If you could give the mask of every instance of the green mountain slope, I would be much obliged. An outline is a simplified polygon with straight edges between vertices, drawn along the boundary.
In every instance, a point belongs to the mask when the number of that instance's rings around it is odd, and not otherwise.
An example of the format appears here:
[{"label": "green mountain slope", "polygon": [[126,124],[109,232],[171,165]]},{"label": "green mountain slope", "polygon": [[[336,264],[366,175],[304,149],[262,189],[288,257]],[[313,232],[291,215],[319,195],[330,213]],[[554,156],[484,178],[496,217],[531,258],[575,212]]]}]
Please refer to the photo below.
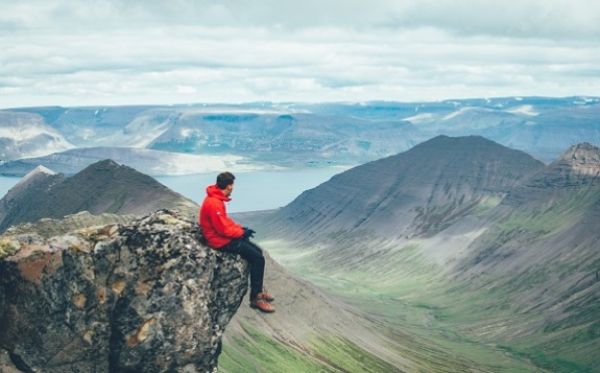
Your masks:
[{"label": "green mountain slope", "polygon": [[[449,225],[435,234],[425,234],[395,238],[367,231],[341,232],[318,239],[307,237],[305,241],[296,235],[292,241],[271,231],[264,243],[276,259],[296,273],[328,289],[394,330],[403,330],[412,335],[436,341],[449,351],[472,362],[474,368],[495,371],[593,371],[600,363],[597,352],[600,348],[600,282],[597,276],[600,264],[600,150],[588,144],[581,144],[570,149],[559,160],[537,171],[509,190],[504,198],[480,201],[475,208],[464,211]],[[304,229],[311,232],[310,222]],[[308,246],[298,250],[304,241]]]}]

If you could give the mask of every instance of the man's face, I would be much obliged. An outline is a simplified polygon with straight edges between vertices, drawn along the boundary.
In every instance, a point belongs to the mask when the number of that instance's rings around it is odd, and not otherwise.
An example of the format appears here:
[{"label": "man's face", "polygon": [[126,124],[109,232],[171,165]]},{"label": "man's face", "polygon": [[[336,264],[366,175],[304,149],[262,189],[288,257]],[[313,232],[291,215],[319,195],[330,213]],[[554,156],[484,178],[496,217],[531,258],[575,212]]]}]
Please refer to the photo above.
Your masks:
[{"label": "man's face", "polygon": [[227,186],[226,187],[223,192],[226,196],[230,196],[233,190],[234,186],[235,185],[231,184]]}]

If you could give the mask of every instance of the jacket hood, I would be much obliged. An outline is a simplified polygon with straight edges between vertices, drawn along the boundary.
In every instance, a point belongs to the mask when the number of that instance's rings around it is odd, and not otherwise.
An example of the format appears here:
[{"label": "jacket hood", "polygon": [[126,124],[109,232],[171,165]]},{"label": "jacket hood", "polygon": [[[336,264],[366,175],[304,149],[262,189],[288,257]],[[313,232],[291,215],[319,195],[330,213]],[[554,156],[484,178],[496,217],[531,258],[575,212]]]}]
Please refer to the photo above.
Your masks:
[{"label": "jacket hood", "polygon": [[228,197],[227,197],[219,187],[215,184],[214,185],[210,185],[206,188],[206,192],[208,196],[217,198],[224,201],[229,201],[232,199]]}]

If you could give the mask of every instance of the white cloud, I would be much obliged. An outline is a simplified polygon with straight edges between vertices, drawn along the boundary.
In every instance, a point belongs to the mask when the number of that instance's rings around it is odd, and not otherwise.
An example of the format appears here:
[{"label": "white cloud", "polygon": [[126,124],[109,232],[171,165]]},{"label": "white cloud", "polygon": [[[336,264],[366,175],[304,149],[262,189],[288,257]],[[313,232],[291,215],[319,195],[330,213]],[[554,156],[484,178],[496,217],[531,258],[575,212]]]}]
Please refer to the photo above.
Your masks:
[{"label": "white cloud", "polygon": [[11,2],[0,0],[3,11],[0,15],[0,107],[30,105],[73,105],[189,102],[294,101],[434,100],[455,97],[518,95],[597,95],[600,82],[600,4],[578,0],[531,0],[508,4],[494,1],[425,0],[417,1],[303,1],[272,0],[256,2],[236,0],[210,1],[46,1]]},{"label": "white cloud", "polygon": [[18,27],[31,29],[50,28],[67,30],[112,29],[117,28],[126,29],[144,26],[169,26],[174,24],[191,26],[258,27],[289,29],[300,29],[316,27],[367,28],[387,27],[395,28],[433,27],[448,31],[471,35],[481,34],[488,35],[558,38],[568,37],[585,38],[593,40],[600,35],[600,3],[588,0],[524,0],[508,3],[495,0],[348,0],[342,2],[335,0],[262,0],[258,1],[236,0],[175,0],[171,1],[151,0],[99,0],[95,1],[57,0],[35,0],[21,1],[3,0],[0,22],[7,29]]}]

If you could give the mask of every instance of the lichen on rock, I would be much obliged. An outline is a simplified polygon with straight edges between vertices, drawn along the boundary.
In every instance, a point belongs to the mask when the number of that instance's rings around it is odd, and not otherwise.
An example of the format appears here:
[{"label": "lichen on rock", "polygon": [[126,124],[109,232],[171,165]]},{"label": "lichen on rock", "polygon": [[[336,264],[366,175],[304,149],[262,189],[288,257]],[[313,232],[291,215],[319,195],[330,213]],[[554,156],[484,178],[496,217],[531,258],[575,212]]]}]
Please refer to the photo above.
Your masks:
[{"label": "lichen on rock", "polygon": [[20,245],[18,241],[15,240],[10,237],[3,237],[1,238],[0,239],[0,259],[13,254],[20,249]]},{"label": "lichen on rock", "polygon": [[0,350],[10,353],[11,360],[20,370],[52,372],[87,372],[132,371],[156,372],[177,371],[196,372],[216,371],[222,333],[237,310],[247,289],[247,264],[238,257],[220,253],[200,244],[201,234],[196,224],[168,210],[161,210],[125,225],[98,226],[48,238],[31,233],[0,238],[5,255],[0,261]]}]

